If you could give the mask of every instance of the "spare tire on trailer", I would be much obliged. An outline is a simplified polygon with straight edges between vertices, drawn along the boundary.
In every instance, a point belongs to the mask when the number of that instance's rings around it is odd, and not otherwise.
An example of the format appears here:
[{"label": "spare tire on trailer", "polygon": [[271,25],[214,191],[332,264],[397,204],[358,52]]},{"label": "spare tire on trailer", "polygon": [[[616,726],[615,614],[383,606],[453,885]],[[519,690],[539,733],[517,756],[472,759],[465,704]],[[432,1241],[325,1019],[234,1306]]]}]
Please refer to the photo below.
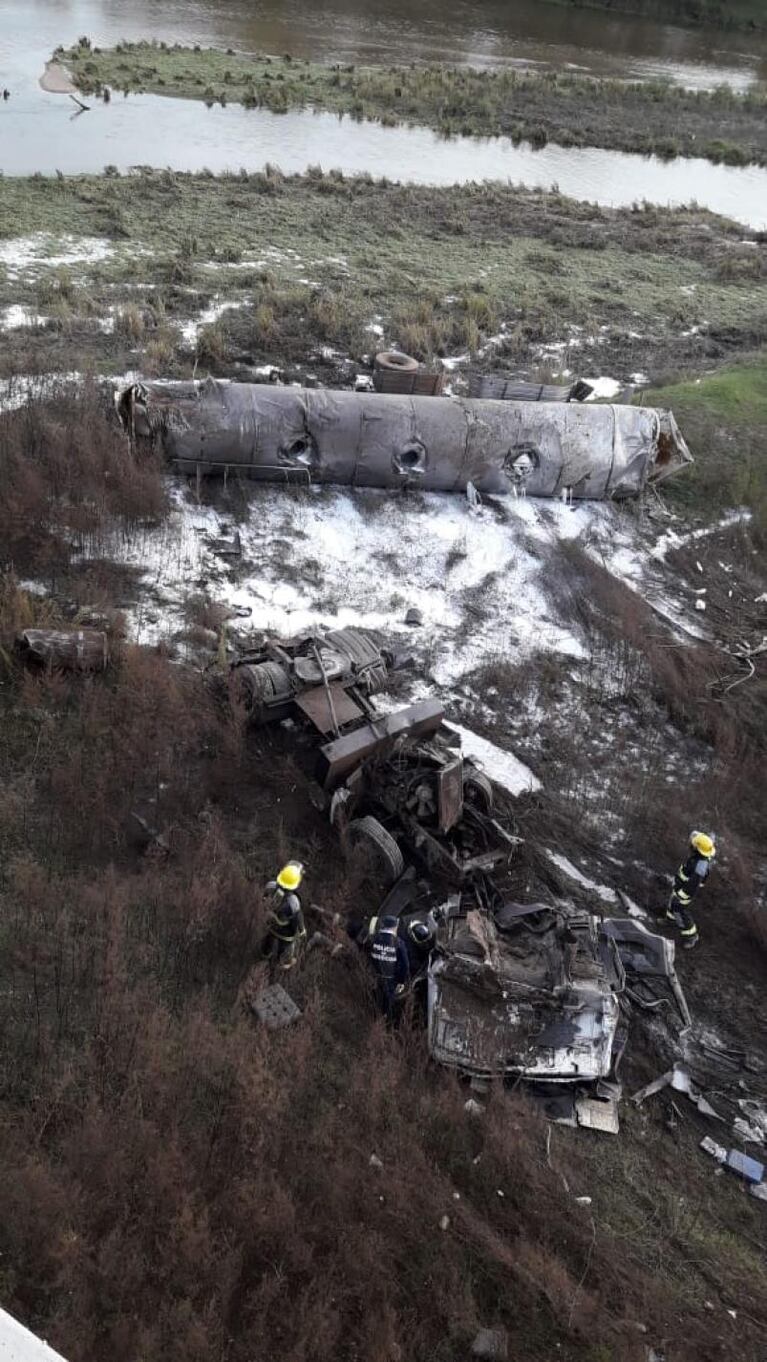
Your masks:
[{"label": "spare tire on trailer", "polygon": [[395,883],[404,872],[405,866],[403,855],[396,841],[387,830],[375,817],[368,815],[350,822],[347,829],[348,845],[351,852],[357,850],[369,855],[374,861],[387,885]]},{"label": "spare tire on trailer", "polygon": [[474,767],[469,767],[464,770],[463,785],[464,797],[468,803],[486,814],[490,814],[494,806],[494,795],[492,783],[485,773]]},{"label": "spare tire on trailer", "polygon": [[374,367],[377,369],[401,372],[413,372],[419,368],[419,362],[414,358],[397,351],[390,350],[376,353]]}]

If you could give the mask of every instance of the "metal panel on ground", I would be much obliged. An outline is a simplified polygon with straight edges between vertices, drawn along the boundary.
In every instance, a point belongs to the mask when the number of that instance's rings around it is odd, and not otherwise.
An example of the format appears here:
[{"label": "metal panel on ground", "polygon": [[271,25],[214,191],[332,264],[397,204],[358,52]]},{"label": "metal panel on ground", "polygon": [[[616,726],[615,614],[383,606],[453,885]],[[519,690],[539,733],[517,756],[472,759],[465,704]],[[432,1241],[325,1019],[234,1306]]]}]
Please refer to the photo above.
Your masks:
[{"label": "metal panel on ground", "polygon": [[340,684],[328,687],[329,695],[324,688],[319,687],[295,696],[295,704],[321,733],[325,734],[333,732],[364,717],[362,710]]}]

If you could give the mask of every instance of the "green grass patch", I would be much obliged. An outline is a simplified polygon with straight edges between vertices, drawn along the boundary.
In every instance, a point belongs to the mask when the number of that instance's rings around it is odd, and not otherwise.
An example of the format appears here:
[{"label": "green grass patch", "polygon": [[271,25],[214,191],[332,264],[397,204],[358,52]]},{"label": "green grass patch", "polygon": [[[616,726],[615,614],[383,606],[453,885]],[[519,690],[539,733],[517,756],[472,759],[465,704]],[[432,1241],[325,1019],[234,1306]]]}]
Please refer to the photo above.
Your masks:
[{"label": "green grass patch", "polygon": [[672,408],[696,459],[696,466],[689,474],[667,484],[669,497],[680,506],[699,511],[738,505],[749,506],[760,525],[767,526],[767,350],[763,350],[751,360],[697,379],[687,379],[645,393],[645,403]]},{"label": "green grass patch", "polygon": [[[205,363],[219,372],[237,355],[252,355],[257,363],[312,363],[323,344],[359,360],[381,343],[368,326],[375,320],[384,327],[384,345],[398,344],[422,360],[471,353],[476,364],[501,370],[566,368],[585,374],[662,374],[713,363],[721,350],[750,352],[767,341],[767,276],[762,277],[763,250],[742,243],[748,232],[700,210],[605,210],[548,193],[498,185],[428,188],[317,173],[287,178],[272,170],[218,177],[167,172],[79,177],[6,179],[0,197],[0,238],[48,232],[53,255],[62,234],[107,238],[112,249],[102,261],[68,267],[64,274],[42,261],[0,284],[0,307],[19,302],[49,315],[56,303],[59,339],[34,338],[38,356],[44,339],[53,366],[71,366],[85,328],[109,310],[120,309],[114,334],[95,335],[87,356],[90,365],[135,367],[150,350],[151,372],[177,373],[172,327],[222,298],[241,307],[223,315],[205,337]],[[7,346],[1,361],[5,371],[32,372],[28,357],[14,357]],[[559,345],[550,361],[541,347]]]},{"label": "green grass patch", "polygon": [[733,427],[758,424],[767,430],[767,352],[755,362],[737,366],[703,378],[679,382],[652,391],[652,398],[660,404],[670,403],[689,412],[695,410],[707,423],[726,424]]}]

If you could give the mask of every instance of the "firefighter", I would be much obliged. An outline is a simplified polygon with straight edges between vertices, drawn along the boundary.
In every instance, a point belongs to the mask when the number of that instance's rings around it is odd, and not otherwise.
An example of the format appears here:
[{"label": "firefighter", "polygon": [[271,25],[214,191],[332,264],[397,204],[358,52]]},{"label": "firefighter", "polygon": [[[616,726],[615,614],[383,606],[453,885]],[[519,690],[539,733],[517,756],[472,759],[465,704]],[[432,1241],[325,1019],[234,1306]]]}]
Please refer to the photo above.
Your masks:
[{"label": "firefighter", "polygon": [[261,954],[270,961],[270,971],[273,976],[277,969],[287,971],[296,964],[300,947],[306,936],[306,931],[301,900],[297,892],[303,877],[303,867],[300,862],[290,861],[282,868],[276,878],[266,885],[265,893],[269,901],[268,929]]},{"label": "firefighter", "polygon": [[371,931],[366,944],[371,964],[375,975],[377,999],[382,1012],[390,1024],[394,1019],[397,998],[402,994],[410,976],[410,970],[407,950],[398,933],[398,919],[392,915],[385,915],[371,923]]},{"label": "firefighter", "polygon": [[694,831],[690,838],[690,853],[676,873],[666,915],[668,919],[679,928],[683,947],[692,950],[698,943],[698,930],[689,908],[697,892],[708,876],[716,850],[713,839],[705,833]]}]

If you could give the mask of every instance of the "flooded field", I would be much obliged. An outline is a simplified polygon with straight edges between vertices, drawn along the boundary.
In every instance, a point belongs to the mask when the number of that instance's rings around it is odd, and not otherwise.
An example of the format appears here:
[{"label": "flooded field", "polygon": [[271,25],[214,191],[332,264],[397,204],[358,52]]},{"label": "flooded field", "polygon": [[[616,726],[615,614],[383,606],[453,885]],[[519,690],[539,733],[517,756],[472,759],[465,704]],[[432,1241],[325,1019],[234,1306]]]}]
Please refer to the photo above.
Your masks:
[{"label": "flooded field", "polygon": [[444,60],[484,65],[507,63],[637,78],[662,76],[697,89],[724,83],[744,90],[767,75],[767,48],[738,34],[695,32],[528,3],[515,5],[513,15],[497,1],[479,7],[457,2],[445,13],[433,1],[414,12],[400,0],[383,10],[345,0],[322,0],[309,10],[292,0],[268,0],[255,14],[242,0],[156,6],[145,0],[127,10],[115,0],[82,0],[62,7],[47,0],[9,0],[0,59],[0,79],[11,95],[0,107],[0,170],[7,175],[101,172],[109,164],[121,170],[137,165],[217,172],[260,169],[269,161],[290,174],[313,165],[435,185],[491,179],[559,190],[577,199],[617,206],[644,200],[669,206],[695,201],[757,229],[767,225],[767,171],[713,165],[695,157],[671,162],[601,149],[548,146],[540,150],[502,138],[441,138],[429,129],[379,126],[307,110],[280,115],[238,107],[216,108],[148,95],[119,97],[79,114],[66,95],[43,92],[38,81],[53,48],[86,33],[99,45],[139,38],[277,52],[330,61]]},{"label": "flooded field", "polygon": [[[429,129],[385,126],[309,111],[278,114],[235,106],[206,108],[202,103],[145,95],[116,98],[107,106],[96,101],[88,113],[72,116],[67,98],[50,94],[51,115],[27,118],[24,137],[5,136],[0,143],[0,169],[6,174],[100,172],[109,164],[123,171],[136,164],[190,171],[255,171],[272,162],[286,173],[303,172],[309,165],[351,173],[367,172],[405,182],[441,185],[487,180],[509,181],[532,187],[557,188],[568,197],[612,207],[646,201],[675,207],[693,201],[759,230],[767,226],[767,170],[716,166],[695,157],[669,161],[594,148],[566,148],[551,144],[538,151],[525,142],[515,147],[508,138],[443,138]],[[19,127],[26,115],[9,105],[0,109],[2,125]]]},{"label": "flooded field", "polygon": [[749,34],[681,28],[603,12],[552,7],[533,0],[484,0],[478,4],[463,0],[424,0],[417,8],[402,0],[379,6],[371,0],[316,0],[310,7],[298,0],[264,0],[256,7],[247,0],[170,0],[161,7],[149,0],[137,0],[128,7],[119,0],[74,0],[60,5],[49,0],[8,0],[3,9],[7,24],[0,48],[0,62],[13,73],[29,67],[29,53],[71,42],[85,32],[103,47],[122,39],[150,39],[272,52],[319,60],[376,63],[437,60],[484,65],[520,62],[635,79],[663,77],[697,89],[726,83],[739,90],[767,78],[767,40]]}]

